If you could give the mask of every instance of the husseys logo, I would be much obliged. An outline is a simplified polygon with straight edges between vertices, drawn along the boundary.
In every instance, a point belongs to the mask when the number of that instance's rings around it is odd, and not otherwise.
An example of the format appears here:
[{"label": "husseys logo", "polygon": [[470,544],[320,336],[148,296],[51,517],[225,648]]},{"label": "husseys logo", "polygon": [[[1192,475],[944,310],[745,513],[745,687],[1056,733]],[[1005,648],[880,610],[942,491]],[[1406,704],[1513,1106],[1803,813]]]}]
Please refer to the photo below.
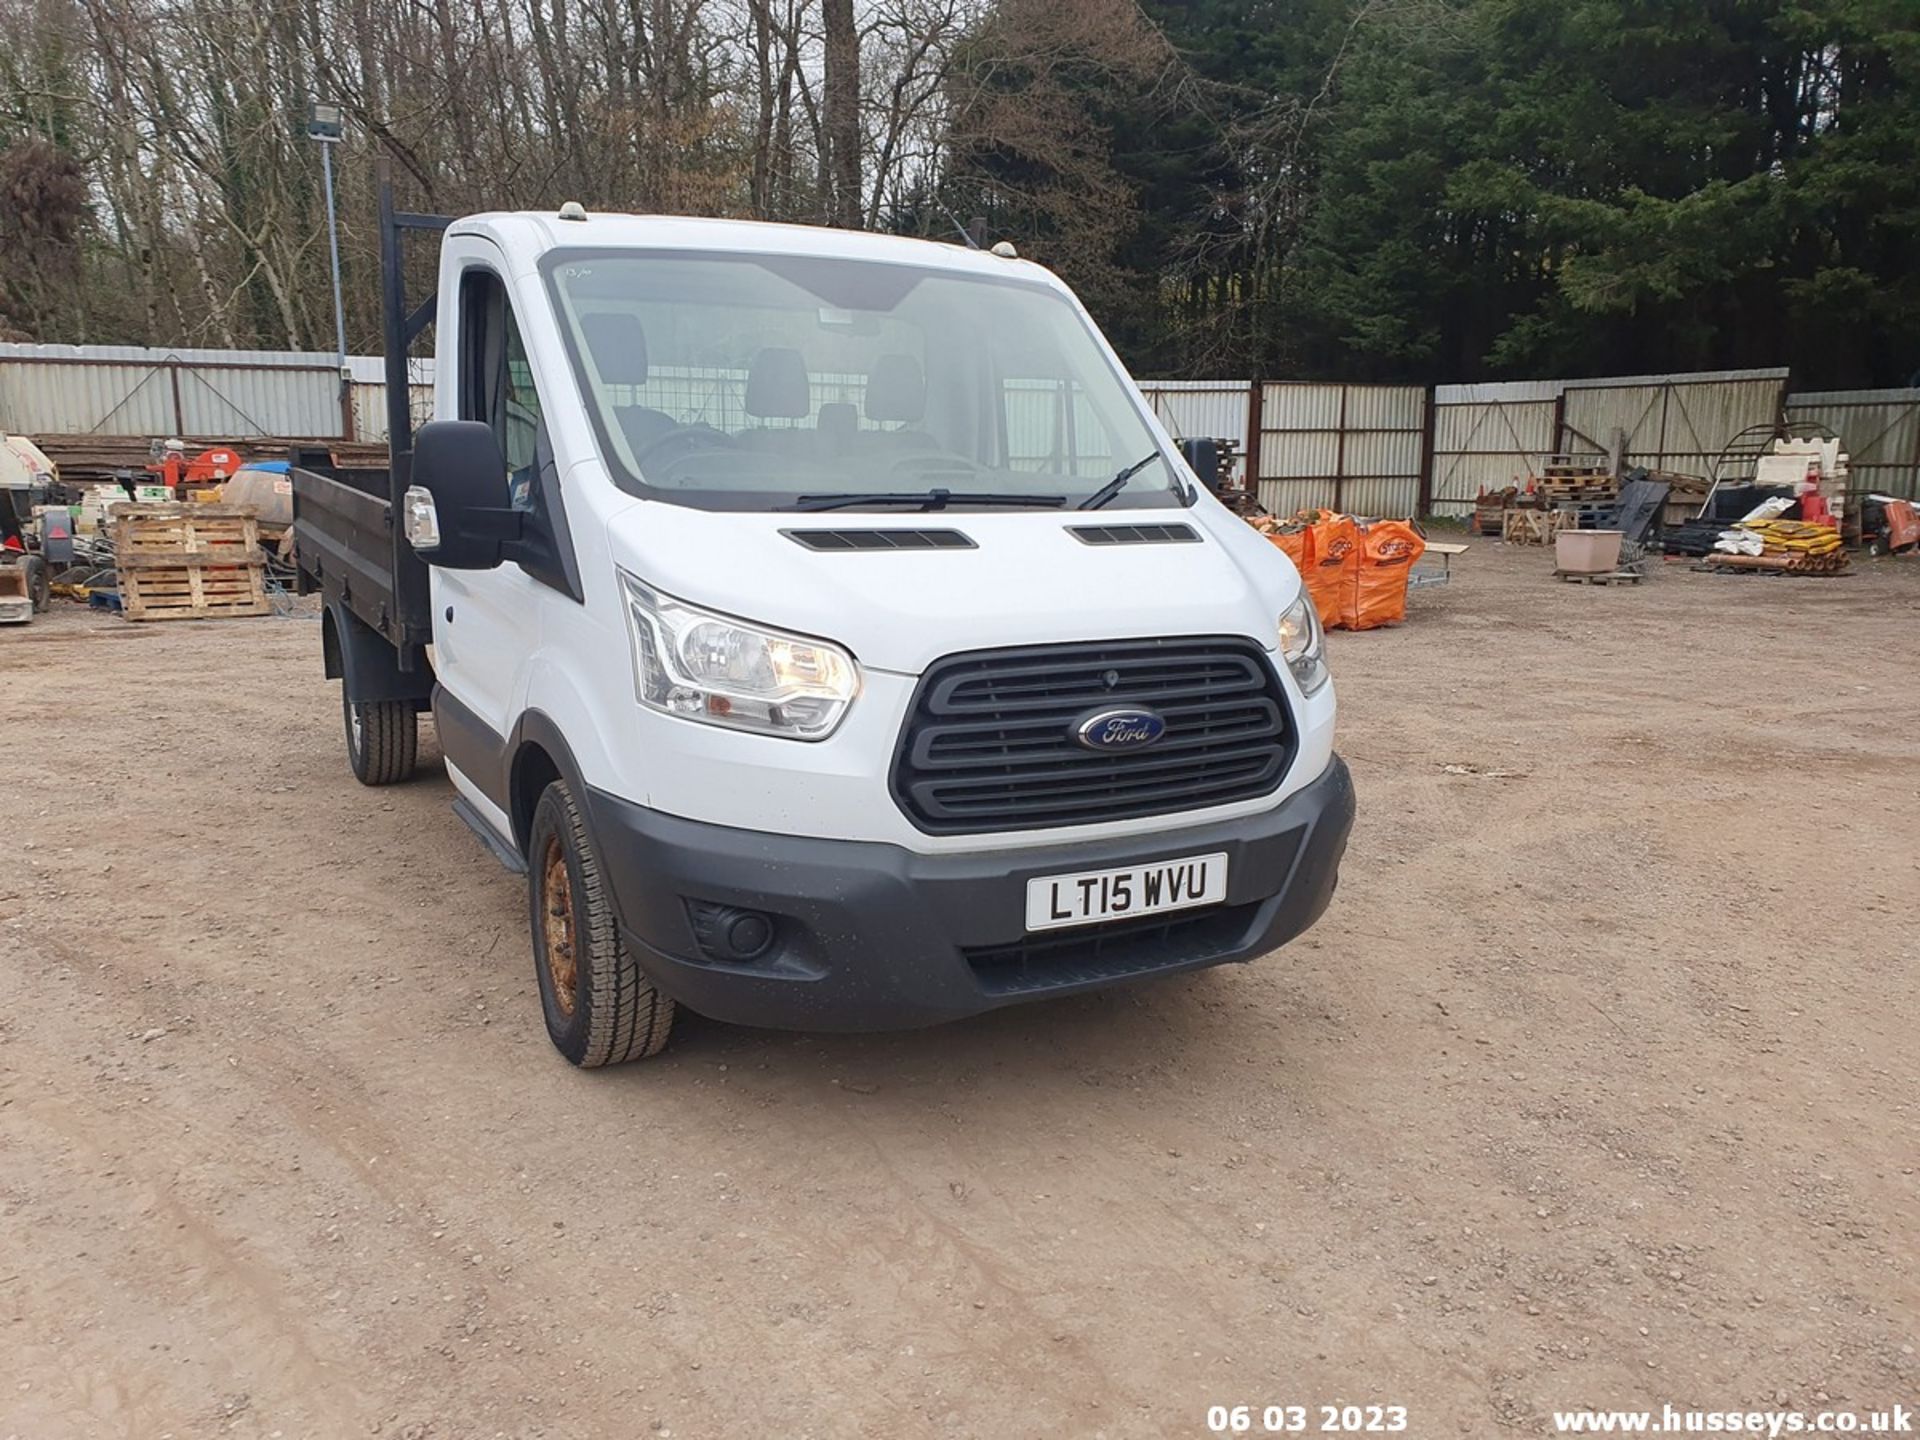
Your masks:
[{"label": "husseys logo", "polygon": [[1080,746],[1097,751],[1119,751],[1143,748],[1155,742],[1166,732],[1166,721],[1150,709],[1124,708],[1098,712],[1075,722],[1072,733]]}]

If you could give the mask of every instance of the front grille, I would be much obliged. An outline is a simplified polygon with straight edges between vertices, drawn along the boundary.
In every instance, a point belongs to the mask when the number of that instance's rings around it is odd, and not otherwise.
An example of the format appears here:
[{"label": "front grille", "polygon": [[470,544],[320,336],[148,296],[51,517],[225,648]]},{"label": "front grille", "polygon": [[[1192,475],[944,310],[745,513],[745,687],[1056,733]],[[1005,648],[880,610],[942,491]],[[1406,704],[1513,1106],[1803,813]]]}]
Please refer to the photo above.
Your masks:
[{"label": "front grille", "polygon": [[[942,658],[922,677],[906,722],[891,778],[895,797],[910,820],[924,832],[945,834],[1040,829],[1187,811],[1270,793],[1280,782],[1292,757],[1294,738],[1280,684],[1263,650],[1249,638],[1185,637],[1174,639],[1085,643],[976,652]],[[1103,710],[1129,707],[1149,708],[1165,721],[1165,732],[1153,745],[1117,752],[1089,751],[1074,738],[1079,721]]]},{"label": "front grille", "polygon": [[1255,903],[1096,926],[1086,930],[1035,936],[1011,944],[966,949],[963,953],[984,992],[999,996],[1078,987],[1219,959],[1241,946],[1260,904]]}]

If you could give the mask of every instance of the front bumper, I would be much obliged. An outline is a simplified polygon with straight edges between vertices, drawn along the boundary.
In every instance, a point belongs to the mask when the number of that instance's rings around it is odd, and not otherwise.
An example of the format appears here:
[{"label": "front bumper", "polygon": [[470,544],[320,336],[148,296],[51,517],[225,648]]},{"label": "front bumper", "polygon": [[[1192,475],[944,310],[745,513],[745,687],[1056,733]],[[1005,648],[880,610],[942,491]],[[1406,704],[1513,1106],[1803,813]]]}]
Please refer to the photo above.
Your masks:
[{"label": "front bumper", "polygon": [[[654,984],[700,1014],[738,1024],[821,1032],[907,1028],[953,1020],[1011,1003],[1094,989],[1117,981],[1254,958],[1302,933],[1322,914],[1334,890],[1356,803],[1347,767],[1335,756],[1322,776],[1267,812],[1171,832],[996,853],[922,854],[889,844],[774,835],[680,819],[589,789],[589,821],[628,944]],[[1027,879],[1218,851],[1229,856],[1228,896],[1219,906],[1030,936],[1024,928]],[[708,959],[695,932],[695,908],[730,905],[774,916],[774,942],[750,963]]]}]

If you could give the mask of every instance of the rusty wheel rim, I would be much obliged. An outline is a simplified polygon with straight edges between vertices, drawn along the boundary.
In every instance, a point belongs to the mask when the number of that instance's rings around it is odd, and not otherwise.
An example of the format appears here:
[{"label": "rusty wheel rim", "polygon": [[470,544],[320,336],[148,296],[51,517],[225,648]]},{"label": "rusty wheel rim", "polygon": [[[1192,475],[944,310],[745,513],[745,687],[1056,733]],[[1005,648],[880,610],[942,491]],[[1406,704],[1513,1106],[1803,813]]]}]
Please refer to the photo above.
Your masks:
[{"label": "rusty wheel rim", "polygon": [[570,1017],[575,1010],[578,969],[575,928],[570,879],[564,852],[557,837],[551,837],[546,844],[542,867],[542,901],[544,908],[544,958],[555,1004],[562,1014]]}]

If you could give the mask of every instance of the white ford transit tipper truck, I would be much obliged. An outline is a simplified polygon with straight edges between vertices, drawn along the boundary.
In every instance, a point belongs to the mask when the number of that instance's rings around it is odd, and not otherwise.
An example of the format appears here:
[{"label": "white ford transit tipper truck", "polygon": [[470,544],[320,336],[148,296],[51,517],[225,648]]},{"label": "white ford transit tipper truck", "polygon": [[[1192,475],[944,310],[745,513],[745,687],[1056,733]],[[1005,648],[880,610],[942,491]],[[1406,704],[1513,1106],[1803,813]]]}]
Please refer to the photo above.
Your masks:
[{"label": "white ford transit tipper truck", "polygon": [[[804,227],[580,212],[484,214],[453,221],[396,212],[383,185],[391,469],[354,471],[306,456],[295,467],[296,550],[303,588],[322,595],[325,673],[341,680],[349,759],[363,782],[389,784],[413,771],[417,713],[431,709],[461,818],[528,884],[531,937],[547,1028],[561,1054],[586,1067],[651,1055],[664,1045],[676,1003],[728,1022],[826,1031],[929,1025],[1004,1005],[1261,955],[1306,929],[1329,904],[1355,806],[1347,769],[1333,751],[1335,700],[1314,608],[1287,558],[1205,493],[1068,287],[1039,265],[952,244]],[[405,353],[429,321],[436,326],[435,420],[410,431]],[[401,251],[408,232],[442,231],[436,300],[409,307]]]}]

